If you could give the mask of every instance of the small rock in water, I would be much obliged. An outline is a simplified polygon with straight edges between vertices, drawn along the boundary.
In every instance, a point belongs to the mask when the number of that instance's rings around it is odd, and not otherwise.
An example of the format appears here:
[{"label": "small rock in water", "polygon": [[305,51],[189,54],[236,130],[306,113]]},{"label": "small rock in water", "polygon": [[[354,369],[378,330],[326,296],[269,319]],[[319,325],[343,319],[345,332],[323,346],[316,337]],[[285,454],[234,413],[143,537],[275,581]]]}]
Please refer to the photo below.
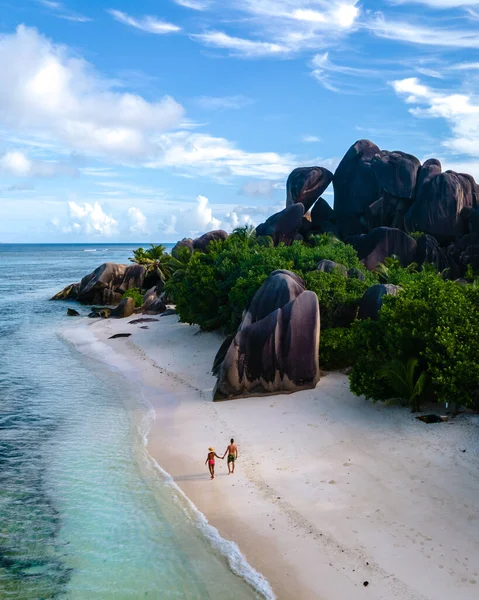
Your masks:
[{"label": "small rock in water", "polygon": [[67,311],[67,315],[70,316],[80,316],[80,313],[74,309],[68,308]]},{"label": "small rock in water", "polygon": [[113,335],[108,338],[109,339],[123,338],[131,336],[131,333],[118,333]]},{"label": "small rock in water", "polygon": [[141,326],[140,329],[149,329],[149,327],[147,326]]}]

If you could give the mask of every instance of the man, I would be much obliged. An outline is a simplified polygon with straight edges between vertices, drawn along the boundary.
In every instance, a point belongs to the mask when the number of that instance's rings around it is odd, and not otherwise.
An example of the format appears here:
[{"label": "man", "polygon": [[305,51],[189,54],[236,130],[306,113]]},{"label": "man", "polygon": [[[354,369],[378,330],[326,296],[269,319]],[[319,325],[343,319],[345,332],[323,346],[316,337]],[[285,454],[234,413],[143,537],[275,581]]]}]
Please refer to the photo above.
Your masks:
[{"label": "man", "polygon": [[228,470],[229,474],[234,474],[235,466],[235,462],[238,457],[238,450],[233,438],[231,438],[230,443],[225,452],[223,458],[228,454],[227,465],[228,463]]}]

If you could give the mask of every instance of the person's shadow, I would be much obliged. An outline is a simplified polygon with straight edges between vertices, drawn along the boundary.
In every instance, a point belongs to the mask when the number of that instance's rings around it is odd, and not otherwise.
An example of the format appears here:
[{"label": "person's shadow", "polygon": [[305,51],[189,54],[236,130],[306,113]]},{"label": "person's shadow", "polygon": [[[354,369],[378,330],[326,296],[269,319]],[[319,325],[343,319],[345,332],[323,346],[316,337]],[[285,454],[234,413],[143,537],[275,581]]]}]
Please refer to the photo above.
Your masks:
[{"label": "person's shadow", "polygon": [[[173,476],[174,482],[190,481],[208,479],[209,481],[210,477],[209,472],[202,472],[202,473],[187,475]],[[226,476],[229,474],[223,472],[221,473],[215,473],[215,479],[219,477]]]}]

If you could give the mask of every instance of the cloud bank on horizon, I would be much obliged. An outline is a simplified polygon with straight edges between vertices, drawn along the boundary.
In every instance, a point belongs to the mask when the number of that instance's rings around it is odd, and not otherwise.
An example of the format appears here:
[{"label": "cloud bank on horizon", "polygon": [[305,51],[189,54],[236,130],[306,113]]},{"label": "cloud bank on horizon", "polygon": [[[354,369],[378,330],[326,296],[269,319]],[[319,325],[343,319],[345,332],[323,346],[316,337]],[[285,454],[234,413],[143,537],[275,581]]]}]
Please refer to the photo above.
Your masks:
[{"label": "cloud bank on horizon", "polygon": [[479,178],[479,0],[407,0],[381,3],[353,0],[190,0],[143,1],[140,7],[118,0],[105,7],[86,1],[20,0],[3,15],[0,36],[0,242],[65,241],[172,241],[218,227],[230,229],[240,225],[257,223],[284,204],[286,176],[296,166],[318,164],[333,169],[354,140],[365,136],[386,149],[402,149],[424,159],[435,155],[449,167],[467,171]]}]

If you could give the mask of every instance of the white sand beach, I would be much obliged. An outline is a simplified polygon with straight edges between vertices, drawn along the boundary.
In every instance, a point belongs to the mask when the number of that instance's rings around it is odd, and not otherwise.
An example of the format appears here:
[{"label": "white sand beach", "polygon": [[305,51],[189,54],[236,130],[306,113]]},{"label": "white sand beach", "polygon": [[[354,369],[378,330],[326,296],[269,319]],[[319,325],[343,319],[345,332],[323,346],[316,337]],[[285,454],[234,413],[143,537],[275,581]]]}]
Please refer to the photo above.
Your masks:
[{"label": "white sand beach", "polygon": [[[176,316],[160,317],[157,322],[131,325],[128,320],[84,321],[78,326],[87,327],[127,369],[126,376],[134,376],[157,413],[150,435],[149,451],[224,538],[235,541],[249,562],[268,579],[278,598],[285,600],[354,600],[358,598],[416,600],[476,600],[479,596],[479,415],[460,416],[450,422],[427,425],[417,420],[407,409],[376,404],[354,396],[349,390],[347,377],[337,373],[326,374],[313,391],[212,403],[212,391],[215,381],[209,370],[222,338],[179,323]],[[208,446],[213,445],[222,456],[232,436],[240,449],[235,475],[228,476],[226,461],[217,460],[215,480],[211,482],[205,462]],[[133,333],[132,337],[108,340],[108,336],[121,332]]]}]

